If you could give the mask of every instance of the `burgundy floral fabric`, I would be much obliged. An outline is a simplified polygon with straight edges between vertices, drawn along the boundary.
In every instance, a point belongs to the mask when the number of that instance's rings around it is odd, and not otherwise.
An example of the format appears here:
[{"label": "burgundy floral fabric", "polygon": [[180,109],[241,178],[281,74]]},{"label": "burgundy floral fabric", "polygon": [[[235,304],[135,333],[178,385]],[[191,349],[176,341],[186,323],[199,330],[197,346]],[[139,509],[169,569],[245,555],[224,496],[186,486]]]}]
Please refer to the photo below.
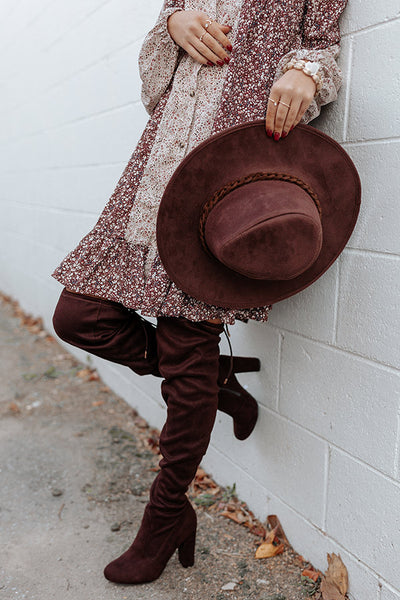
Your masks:
[{"label": "burgundy floral fabric", "polygon": [[[281,75],[284,65],[293,57],[319,62],[322,86],[301,121],[307,123],[319,114],[322,106],[336,99],[343,78],[336,61],[340,48],[339,19],[347,0],[166,0],[155,25],[145,38],[139,57],[139,68],[142,81],[142,101],[150,116],[142,136],[118,182],[96,225],[66,257],[53,273],[53,277],[73,291],[96,295],[119,302],[148,316],[182,316],[194,321],[217,318],[227,323],[250,319],[267,321],[270,306],[238,310],[209,305],[187,295],[170,280],[162,265],[157,250],[155,230],[158,207],[164,190],[171,176],[187,153],[212,134],[234,125],[264,117],[270,88]],[[233,26],[229,34],[233,47],[230,64],[221,68],[200,65],[174,43],[167,30],[167,18],[177,10],[201,10],[211,18]]]}]

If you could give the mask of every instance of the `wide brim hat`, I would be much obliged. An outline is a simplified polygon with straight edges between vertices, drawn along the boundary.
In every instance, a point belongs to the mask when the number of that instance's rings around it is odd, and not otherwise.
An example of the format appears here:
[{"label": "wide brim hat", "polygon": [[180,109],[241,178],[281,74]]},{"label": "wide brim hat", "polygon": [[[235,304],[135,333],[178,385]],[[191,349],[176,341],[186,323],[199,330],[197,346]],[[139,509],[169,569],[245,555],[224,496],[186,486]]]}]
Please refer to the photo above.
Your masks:
[{"label": "wide brim hat", "polygon": [[287,137],[276,142],[266,135],[264,119],[230,128],[212,136],[199,145],[186,156],[172,176],[162,197],[157,218],[157,242],[160,258],[169,277],[178,287],[192,297],[215,306],[233,309],[255,308],[272,304],[294,295],[312,284],[331,266],[345,246],[354,228],[359,211],[361,195],[360,179],[354,164],[344,149],[328,135],[308,125],[297,125]]}]

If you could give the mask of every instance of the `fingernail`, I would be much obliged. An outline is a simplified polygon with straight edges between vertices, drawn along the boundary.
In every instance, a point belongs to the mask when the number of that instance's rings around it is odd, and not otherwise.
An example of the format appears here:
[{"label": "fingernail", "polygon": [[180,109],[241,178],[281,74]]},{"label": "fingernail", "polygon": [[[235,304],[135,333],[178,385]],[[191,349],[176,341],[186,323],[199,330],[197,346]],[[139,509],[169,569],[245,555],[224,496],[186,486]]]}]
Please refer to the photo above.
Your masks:
[{"label": "fingernail", "polygon": [[228,44],[230,45],[226,46],[227,50],[230,52],[232,52],[232,45]]},{"label": "fingernail", "polygon": [[210,66],[214,66],[214,63],[210,62],[212,61],[207,61],[207,64]]},{"label": "fingernail", "polygon": [[280,137],[285,138],[288,134],[288,132],[284,131],[282,132],[282,136]]},{"label": "fingernail", "polygon": [[294,125],[292,125],[289,131],[292,131],[294,127]]},{"label": "fingernail", "polygon": [[269,129],[268,129],[266,133],[267,133],[267,136],[272,137],[273,135],[273,131]]},{"label": "fingernail", "polygon": [[221,60],[218,60],[217,63],[219,66],[223,66],[224,64],[225,63]]},{"label": "fingernail", "polygon": [[230,57],[225,57],[224,60],[227,65],[230,61]]},{"label": "fingernail", "polygon": [[274,134],[274,140],[277,141],[280,139],[280,134],[276,132]]}]

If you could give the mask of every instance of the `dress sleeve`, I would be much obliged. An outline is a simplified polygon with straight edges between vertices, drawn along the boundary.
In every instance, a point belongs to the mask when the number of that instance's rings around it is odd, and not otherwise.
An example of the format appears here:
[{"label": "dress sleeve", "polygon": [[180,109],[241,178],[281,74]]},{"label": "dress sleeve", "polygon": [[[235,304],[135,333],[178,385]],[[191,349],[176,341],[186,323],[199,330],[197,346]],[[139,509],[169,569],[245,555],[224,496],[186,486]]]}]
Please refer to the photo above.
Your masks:
[{"label": "dress sleeve", "polygon": [[161,97],[168,87],[171,81],[178,63],[181,48],[175,42],[170,35],[167,28],[167,20],[175,11],[184,9],[184,0],[165,0],[162,8],[155,25],[146,36],[142,45],[139,55],[139,72],[142,82],[141,99],[148,113],[151,114]]},{"label": "dress sleeve", "polygon": [[280,58],[274,78],[274,82],[283,75],[283,68],[292,58],[296,60],[303,59],[321,64],[318,72],[321,82],[321,89],[317,93],[301,119],[301,123],[307,123],[318,116],[321,110],[321,106],[335,100],[343,79],[341,71],[336,61],[340,51],[340,39],[339,18],[347,3],[347,0],[307,0],[302,25],[301,46],[288,52]]}]

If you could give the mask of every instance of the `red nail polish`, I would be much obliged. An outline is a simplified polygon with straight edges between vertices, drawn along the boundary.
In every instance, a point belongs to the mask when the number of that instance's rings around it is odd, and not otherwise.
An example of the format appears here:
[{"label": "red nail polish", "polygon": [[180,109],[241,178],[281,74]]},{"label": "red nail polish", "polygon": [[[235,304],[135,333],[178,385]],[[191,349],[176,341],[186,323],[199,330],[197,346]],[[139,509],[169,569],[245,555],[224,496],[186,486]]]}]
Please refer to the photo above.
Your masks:
[{"label": "red nail polish", "polygon": [[292,131],[294,127],[294,125],[292,125],[289,131]]},{"label": "red nail polish", "polygon": [[273,131],[269,129],[266,131],[267,135],[267,136],[272,137],[273,135]]},{"label": "red nail polish", "polygon": [[280,134],[276,132],[274,134],[274,140],[277,141],[280,139]]},{"label": "red nail polish", "polygon": [[220,66],[224,66],[224,62],[221,60],[217,60],[217,64]]},{"label": "red nail polish", "polygon": [[214,66],[214,63],[210,62],[212,61],[207,61],[207,64],[210,66]]},{"label": "red nail polish", "polygon": [[225,57],[224,60],[227,65],[230,61],[230,57]]},{"label": "red nail polish", "polygon": [[288,134],[288,132],[283,131],[282,134],[282,136],[280,137],[285,138]]},{"label": "red nail polish", "polygon": [[230,45],[226,46],[227,50],[230,52],[232,52],[232,45],[228,44]]}]

